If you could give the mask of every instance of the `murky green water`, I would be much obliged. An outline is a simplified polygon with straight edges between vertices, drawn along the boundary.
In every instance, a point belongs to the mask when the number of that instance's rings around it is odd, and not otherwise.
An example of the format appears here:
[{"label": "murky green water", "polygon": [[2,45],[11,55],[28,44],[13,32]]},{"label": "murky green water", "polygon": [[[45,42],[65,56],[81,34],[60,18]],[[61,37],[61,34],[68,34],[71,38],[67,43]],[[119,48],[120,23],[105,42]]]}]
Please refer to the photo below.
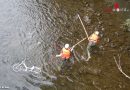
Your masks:
[{"label": "murky green water", "polygon": [[[9,90],[63,90],[130,90],[130,80],[120,73],[114,61],[113,56],[121,53],[121,62],[124,72],[130,75],[129,69],[130,43],[130,32],[129,32],[120,27],[128,16],[129,18],[129,12],[116,12],[108,13],[103,10],[108,7],[107,5],[113,3],[106,0],[98,0],[100,1],[92,0],[45,0],[1,0],[0,3],[1,6],[0,11],[0,28],[1,26],[0,35],[0,82],[0,86],[5,86],[9,87]],[[85,55],[86,51],[85,51],[88,41],[86,40],[76,47],[74,51],[75,55],[75,63],[71,69],[65,70],[63,75],[57,71],[61,61],[53,56],[59,53],[61,48],[63,47],[65,43],[70,43],[71,47],[73,45],[86,36],[79,20],[76,14],[80,14],[89,35],[96,30],[100,31],[101,40],[98,48],[92,54],[92,58],[87,62],[83,61],[82,57],[87,58]],[[26,62],[27,66],[36,66],[42,68],[42,72],[40,78],[32,77],[31,72],[14,72],[12,68],[12,64],[19,63],[26,58]],[[87,21],[86,16],[90,18],[89,22]],[[130,4],[128,2],[128,9]]]}]

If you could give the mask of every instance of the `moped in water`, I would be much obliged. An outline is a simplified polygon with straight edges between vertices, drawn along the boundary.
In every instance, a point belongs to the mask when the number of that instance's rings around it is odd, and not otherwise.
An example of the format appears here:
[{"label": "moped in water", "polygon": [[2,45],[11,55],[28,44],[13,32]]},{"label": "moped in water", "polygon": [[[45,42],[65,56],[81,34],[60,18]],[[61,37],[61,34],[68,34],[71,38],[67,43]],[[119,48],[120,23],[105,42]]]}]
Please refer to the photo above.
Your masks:
[{"label": "moped in water", "polygon": [[15,72],[19,72],[22,71],[34,73],[35,76],[38,76],[36,75],[41,73],[41,68],[35,66],[29,67],[27,67],[26,63],[25,65],[25,61],[24,59],[21,63],[17,63],[12,66],[14,67],[12,67]]}]

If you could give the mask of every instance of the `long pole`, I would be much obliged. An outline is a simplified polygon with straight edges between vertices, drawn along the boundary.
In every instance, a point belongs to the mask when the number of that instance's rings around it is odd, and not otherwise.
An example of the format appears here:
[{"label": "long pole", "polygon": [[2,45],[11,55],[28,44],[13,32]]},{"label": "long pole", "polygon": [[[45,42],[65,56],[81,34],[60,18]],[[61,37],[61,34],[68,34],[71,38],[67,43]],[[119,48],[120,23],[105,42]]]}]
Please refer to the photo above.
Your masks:
[{"label": "long pole", "polygon": [[88,38],[83,38],[83,39],[79,41],[79,42],[74,45],[73,44],[73,48],[74,48],[80,43],[86,39]]},{"label": "long pole", "polygon": [[88,34],[86,29],[81,19],[79,13],[78,15],[79,19],[82,25],[87,37],[88,39]]}]

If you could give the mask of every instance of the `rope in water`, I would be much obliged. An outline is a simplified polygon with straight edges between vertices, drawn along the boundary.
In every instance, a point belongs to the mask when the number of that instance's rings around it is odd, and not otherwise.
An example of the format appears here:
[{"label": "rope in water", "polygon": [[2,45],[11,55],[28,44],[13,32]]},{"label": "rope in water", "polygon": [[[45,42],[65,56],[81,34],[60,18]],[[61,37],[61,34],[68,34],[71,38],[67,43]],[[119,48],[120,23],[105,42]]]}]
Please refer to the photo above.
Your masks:
[{"label": "rope in water", "polygon": [[118,54],[118,57],[119,61],[117,63],[117,60],[115,56],[114,57],[115,62],[119,70],[123,75],[129,79],[130,79],[130,75],[129,77],[122,69],[120,62],[121,55]]},{"label": "rope in water", "polygon": [[83,28],[87,37],[82,39],[82,40],[78,42],[74,45],[73,44],[73,48],[74,48],[80,43],[86,39],[90,39],[88,38],[88,34],[87,31],[83,23],[79,14],[78,15],[78,16],[82,26],[83,26]]},{"label": "rope in water", "polygon": [[[82,39],[83,40],[81,40],[74,45],[73,44],[73,49],[79,44],[86,39],[90,39],[88,38],[88,34],[84,25],[81,19],[79,13],[78,15],[79,19],[82,25],[84,30],[87,37]],[[89,50],[87,50],[88,57],[86,61],[90,61],[89,60],[91,57]]]}]

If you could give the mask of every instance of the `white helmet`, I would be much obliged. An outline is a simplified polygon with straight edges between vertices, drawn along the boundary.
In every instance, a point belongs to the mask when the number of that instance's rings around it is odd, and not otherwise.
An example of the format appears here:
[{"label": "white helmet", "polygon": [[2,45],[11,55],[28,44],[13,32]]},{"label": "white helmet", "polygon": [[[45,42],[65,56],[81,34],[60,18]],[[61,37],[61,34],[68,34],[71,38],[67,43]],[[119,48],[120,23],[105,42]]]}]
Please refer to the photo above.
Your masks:
[{"label": "white helmet", "polygon": [[65,47],[66,49],[69,48],[69,44],[65,44]]},{"label": "white helmet", "polygon": [[99,35],[99,31],[97,31],[93,32],[97,35]]}]

